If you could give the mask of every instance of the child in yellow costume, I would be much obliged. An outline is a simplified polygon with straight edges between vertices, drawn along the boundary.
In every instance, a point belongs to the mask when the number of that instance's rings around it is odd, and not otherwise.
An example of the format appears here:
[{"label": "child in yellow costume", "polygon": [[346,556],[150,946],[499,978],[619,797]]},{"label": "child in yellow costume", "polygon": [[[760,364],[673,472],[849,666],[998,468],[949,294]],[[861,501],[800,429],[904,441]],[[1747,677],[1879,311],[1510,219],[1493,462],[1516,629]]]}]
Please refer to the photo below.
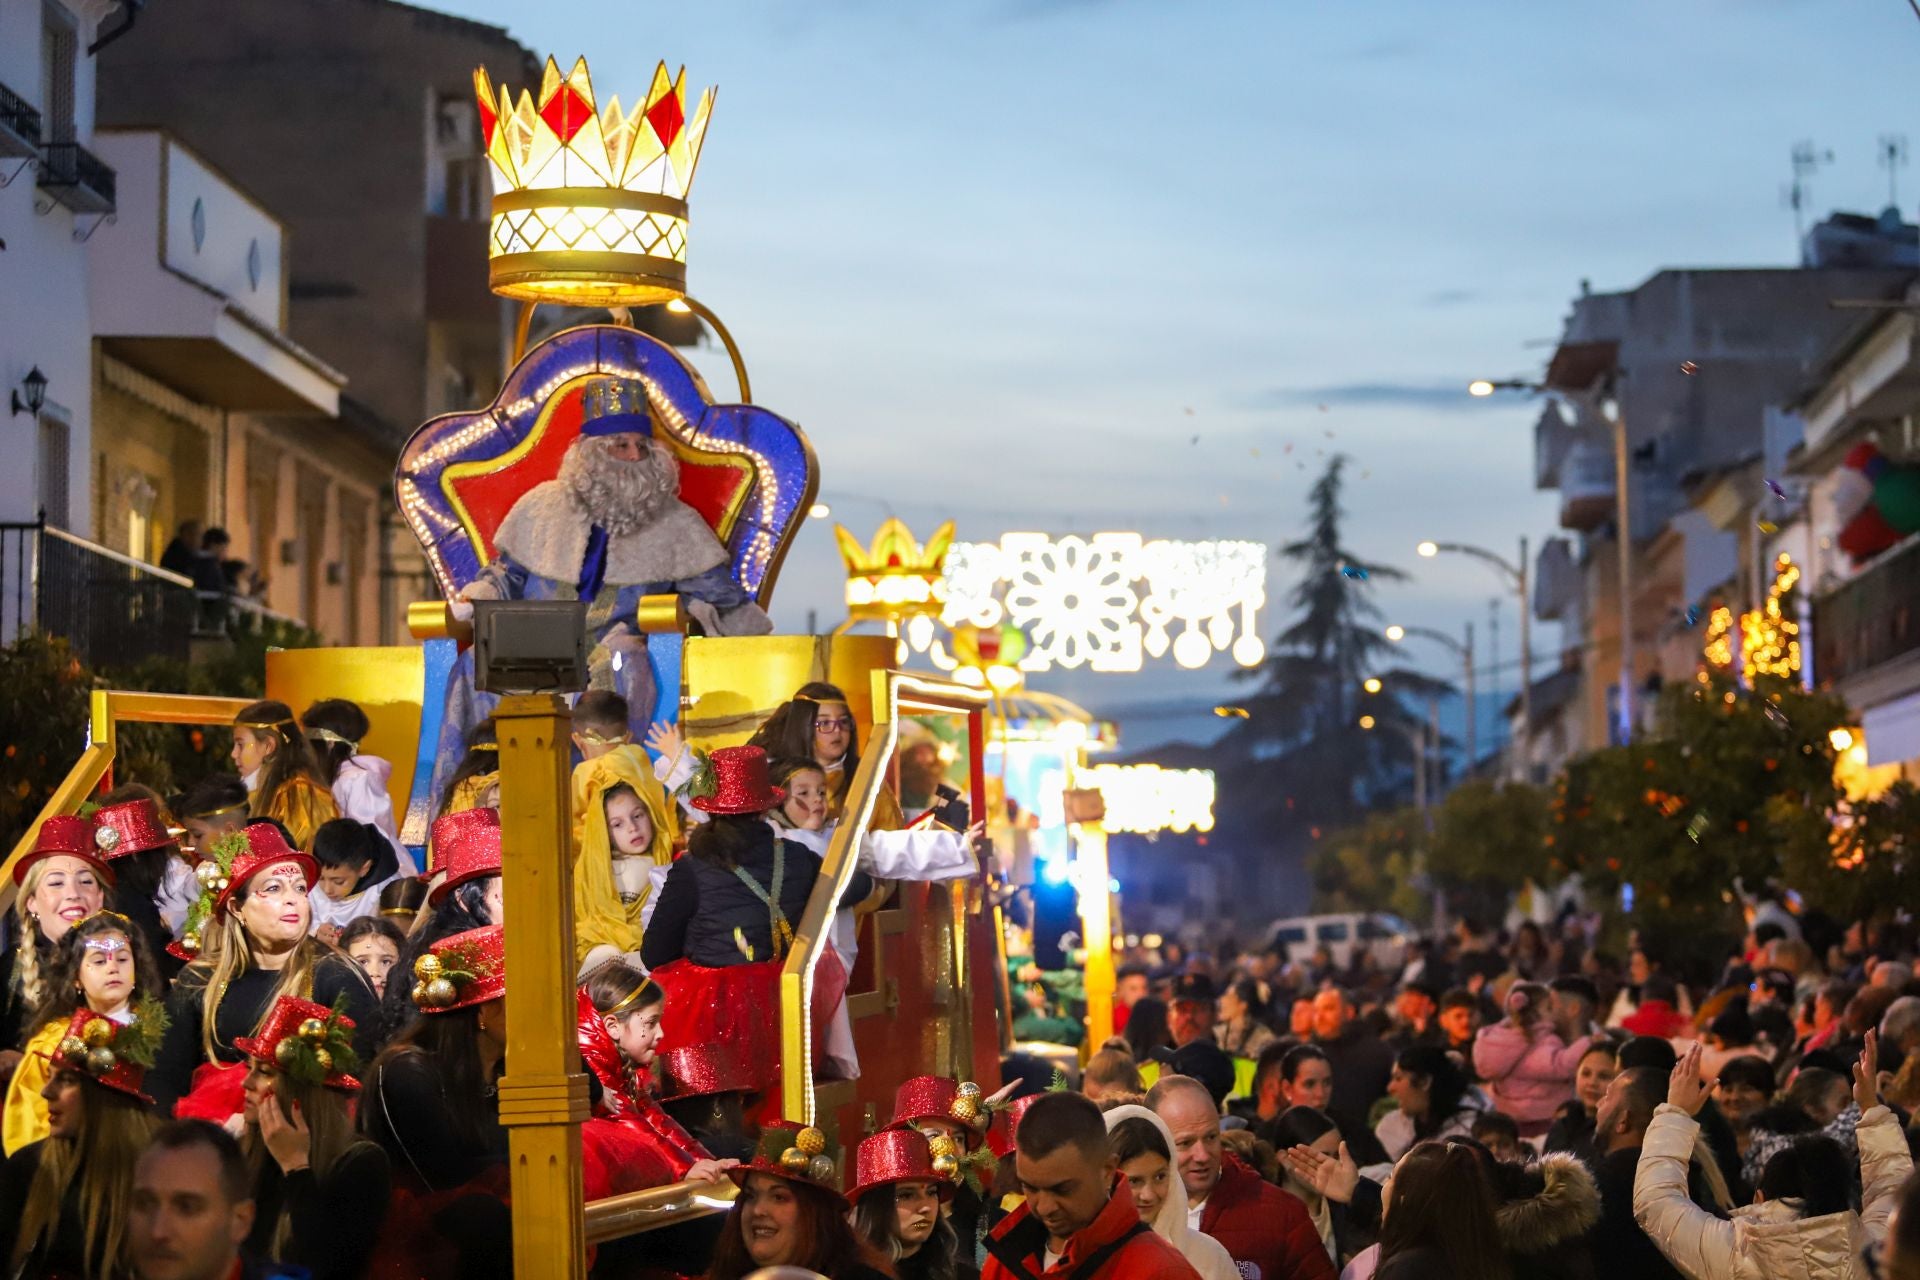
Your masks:
[{"label": "child in yellow costume", "polygon": [[677,829],[674,809],[642,749],[627,744],[576,766],[572,781],[572,814],[576,858],[574,882],[577,958],[582,976],[614,956],[639,951],[643,914],[654,880],[653,871],[670,866]]}]

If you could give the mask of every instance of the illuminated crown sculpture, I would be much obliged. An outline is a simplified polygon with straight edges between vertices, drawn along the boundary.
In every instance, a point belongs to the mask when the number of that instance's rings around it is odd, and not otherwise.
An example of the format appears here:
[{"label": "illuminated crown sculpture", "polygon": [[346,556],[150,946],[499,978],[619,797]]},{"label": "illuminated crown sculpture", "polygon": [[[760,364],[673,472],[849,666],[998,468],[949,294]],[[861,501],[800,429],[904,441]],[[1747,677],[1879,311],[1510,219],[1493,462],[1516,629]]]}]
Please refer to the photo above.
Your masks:
[{"label": "illuminated crown sculpture", "polygon": [[474,72],[481,126],[494,184],[489,244],[491,289],[501,295],[526,301],[581,306],[632,306],[669,301],[684,294],[689,192],[712,108],[714,89],[703,91],[690,117],[686,110],[684,69],[673,79],[662,61],[643,102],[624,113],[617,96],[598,108],[584,58],[564,75],[549,57],[537,96],[523,89],[516,103],[509,87],[495,89],[483,68]]},{"label": "illuminated crown sculpture", "polygon": [[944,595],[939,589],[956,526],[950,521],[940,526],[924,546],[915,539],[907,525],[896,517],[889,517],[876,533],[869,547],[865,547],[843,526],[835,525],[836,541],[846,568],[845,598],[851,619],[896,622],[915,616],[940,614]]}]

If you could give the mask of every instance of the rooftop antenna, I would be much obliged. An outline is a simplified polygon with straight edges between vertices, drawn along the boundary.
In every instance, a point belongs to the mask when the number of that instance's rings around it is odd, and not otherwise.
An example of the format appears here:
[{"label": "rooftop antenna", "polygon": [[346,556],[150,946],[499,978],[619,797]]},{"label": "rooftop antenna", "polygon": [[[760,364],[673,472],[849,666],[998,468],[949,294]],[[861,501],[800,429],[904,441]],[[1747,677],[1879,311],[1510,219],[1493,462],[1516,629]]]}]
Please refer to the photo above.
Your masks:
[{"label": "rooftop antenna", "polygon": [[1821,165],[1833,163],[1834,153],[1829,149],[1820,149],[1810,139],[1793,143],[1790,153],[1793,182],[1783,190],[1783,202],[1794,211],[1797,243],[1805,236],[1804,218],[1806,209],[1812,204],[1811,178]]},{"label": "rooftop antenna", "polygon": [[1908,164],[1908,141],[1904,134],[1882,134],[1878,140],[1878,163],[1889,172],[1889,207],[1897,209],[1899,205],[1897,194],[1897,175],[1899,170]]}]

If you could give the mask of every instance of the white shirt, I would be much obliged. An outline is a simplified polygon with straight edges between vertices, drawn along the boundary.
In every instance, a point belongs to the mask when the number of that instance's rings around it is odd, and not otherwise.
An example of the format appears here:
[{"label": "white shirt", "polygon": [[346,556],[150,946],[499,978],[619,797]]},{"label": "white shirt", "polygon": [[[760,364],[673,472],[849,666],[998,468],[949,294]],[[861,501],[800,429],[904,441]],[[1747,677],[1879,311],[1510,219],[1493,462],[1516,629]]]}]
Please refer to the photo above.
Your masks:
[{"label": "white shirt", "polygon": [[1205,1201],[1190,1205],[1187,1211],[1187,1218],[1189,1229],[1194,1232],[1200,1231],[1205,1208]]}]

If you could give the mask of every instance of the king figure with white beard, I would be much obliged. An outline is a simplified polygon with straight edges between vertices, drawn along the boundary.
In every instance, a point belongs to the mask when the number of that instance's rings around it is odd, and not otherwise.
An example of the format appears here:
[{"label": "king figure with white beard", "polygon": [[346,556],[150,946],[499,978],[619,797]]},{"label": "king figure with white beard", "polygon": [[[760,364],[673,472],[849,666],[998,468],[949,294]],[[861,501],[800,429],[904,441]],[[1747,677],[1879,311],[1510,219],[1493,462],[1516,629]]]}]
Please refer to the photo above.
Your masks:
[{"label": "king figure with white beard", "polygon": [[[461,594],[461,599],[589,600],[587,626],[595,641],[589,657],[590,687],[619,692],[628,702],[634,741],[640,740],[656,701],[653,677],[635,615],[644,595],[679,594],[704,633],[716,635],[766,634],[772,624],[753,596],[732,578],[729,553],[701,515],[679,498],[679,459],[655,434],[656,419],[643,382],[601,376],[582,391],[583,419],[578,438],[569,445],[556,478],[540,483],[518,498],[494,534],[496,556]],[[472,689],[471,654],[463,654],[453,673],[438,756],[442,769],[466,750],[465,734],[491,711],[496,699]]]}]

